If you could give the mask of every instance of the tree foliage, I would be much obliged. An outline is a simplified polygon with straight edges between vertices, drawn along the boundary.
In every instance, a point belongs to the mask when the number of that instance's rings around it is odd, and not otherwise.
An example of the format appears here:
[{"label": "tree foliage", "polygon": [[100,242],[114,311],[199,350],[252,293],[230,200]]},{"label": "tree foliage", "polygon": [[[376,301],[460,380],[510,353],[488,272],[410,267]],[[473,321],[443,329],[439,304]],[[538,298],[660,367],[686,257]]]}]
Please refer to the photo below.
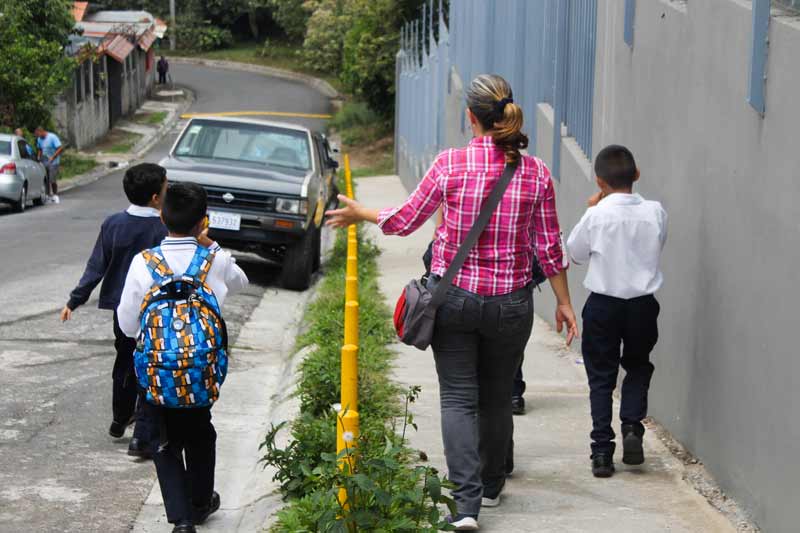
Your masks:
[{"label": "tree foliage", "polygon": [[307,25],[312,11],[311,5],[307,5],[307,0],[266,0],[266,5],[271,11],[272,17],[284,32],[289,40],[293,42],[301,42],[305,39]]},{"label": "tree foliage", "polygon": [[62,0],[0,0],[1,25],[0,38],[0,124],[9,127],[25,127],[29,129],[48,123],[57,98],[70,83],[75,61],[65,56],[63,47],[74,27],[70,9],[72,3]]}]

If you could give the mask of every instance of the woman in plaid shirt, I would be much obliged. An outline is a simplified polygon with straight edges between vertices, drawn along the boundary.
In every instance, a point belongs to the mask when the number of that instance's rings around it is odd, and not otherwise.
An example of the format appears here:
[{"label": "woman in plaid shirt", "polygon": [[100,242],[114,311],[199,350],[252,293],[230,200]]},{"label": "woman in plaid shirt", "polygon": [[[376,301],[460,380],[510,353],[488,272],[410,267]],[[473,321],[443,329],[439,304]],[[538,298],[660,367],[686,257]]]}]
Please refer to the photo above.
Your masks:
[{"label": "woman in plaid shirt", "polygon": [[566,323],[568,345],[577,334],[577,325],[569,295],[566,273],[567,262],[562,247],[553,186],[548,168],[537,158],[519,153],[528,146],[528,137],[522,133],[523,117],[521,108],[513,102],[511,87],[500,76],[482,75],[473,80],[467,92],[467,114],[475,137],[467,147],[442,151],[410,197],[399,207],[381,210],[367,208],[346,197],[338,197],[345,207],[328,213],[330,226],[341,227],[362,221],[376,223],[386,235],[407,235],[418,229],[441,207],[442,217],[433,247],[430,289],[440,280],[479,214],[481,206],[501,176],[506,163],[519,162],[518,168],[492,218],[449,289],[447,302],[438,309],[432,345],[439,379],[442,428],[449,477],[458,487],[453,492],[459,514],[451,518],[458,531],[478,529],[477,518],[481,506],[496,506],[505,482],[505,461],[513,430],[511,403],[513,381],[532,330],[533,302],[530,287],[533,257],[535,252],[557,298],[556,321],[559,332]]}]

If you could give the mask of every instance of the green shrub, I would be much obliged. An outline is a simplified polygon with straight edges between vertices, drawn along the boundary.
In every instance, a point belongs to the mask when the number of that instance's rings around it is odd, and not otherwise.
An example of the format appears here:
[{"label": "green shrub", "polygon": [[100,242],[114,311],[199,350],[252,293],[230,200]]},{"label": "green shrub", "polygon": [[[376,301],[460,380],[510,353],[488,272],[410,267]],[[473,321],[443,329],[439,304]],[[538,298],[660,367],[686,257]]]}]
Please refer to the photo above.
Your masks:
[{"label": "green shrub", "polygon": [[307,68],[319,72],[339,73],[342,61],[342,36],[349,23],[341,0],[313,0],[308,4],[314,9],[309,19],[302,50],[304,63]]},{"label": "green shrub", "polygon": [[341,137],[344,144],[348,146],[361,146],[370,144],[391,134],[392,126],[391,120],[384,117],[374,111],[363,101],[354,100],[348,102],[335,114],[333,119],[329,122],[329,126],[337,130]]},{"label": "green shrub", "polygon": [[271,14],[273,18],[291,41],[298,42],[302,42],[305,36],[307,24],[310,16],[310,11],[306,8],[307,0],[268,0],[268,4],[271,9]]},{"label": "green shrub", "polygon": [[208,51],[230,47],[233,43],[233,36],[229,29],[216,27],[211,25],[206,21],[199,21],[192,19],[187,19],[178,24],[176,34],[178,45],[181,49],[196,51]]}]

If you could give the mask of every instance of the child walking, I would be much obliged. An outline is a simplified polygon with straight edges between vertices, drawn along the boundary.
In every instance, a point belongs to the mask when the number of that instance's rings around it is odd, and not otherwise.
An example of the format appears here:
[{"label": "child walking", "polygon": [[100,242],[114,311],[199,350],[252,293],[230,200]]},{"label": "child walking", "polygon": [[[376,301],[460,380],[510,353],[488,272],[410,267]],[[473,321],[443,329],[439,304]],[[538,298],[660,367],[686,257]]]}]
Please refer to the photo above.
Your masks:
[{"label": "child walking", "polygon": [[103,222],[95,245],[79,283],[71,293],[68,301],[60,313],[62,321],[70,321],[73,311],[87,302],[94,288],[102,281],[98,308],[115,311],[113,319],[116,356],[112,373],[113,382],[112,403],[113,419],[108,433],[114,438],[122,438],[127,427],[136,417],[136,426],[128,450],[129,455],[147,458],[151,456],[151,430],[137,407],[138,389],[134,373],[133,354],[135,347],[135,339],[130,338],[121,331],[116,311],[128,269],[134,256],[142,251],[158,244],[166,235],[166,229],[161,221],[159,211],[167,182],[165,169],[155,164],[145,163],[128,168],[123,179],[123,188],[131,205],[124,211],[110,216]]},{"label": "child walking", "polygon": [[159,445],[153,457],[169,523],[174,524],[173,533],[190,533],[220,507],[220,495],[214,491],[216,434],[211,418],[211,407],[216,400],[227,371],[227,334],[221,310],[227,295],[245,287],[249,280],[230,255],[207,237],[207,194],[203,188],[193,183],[174,183],[169,186],[163,202],[161,215],[169,233],[159,247],[139,253],[132,261],[117,311],[120,327],[126,335],[137,338],[135,362],[139,386],[146,390],[145,414],[158,429]]},{"label": "child walking", "polygon": [[585,369],[588,377],[593,428],[591,432],[592,470],[595,477],[611,477],[614,472],[615,433],[612,428],[612,393],[616,386],[619,366],[627,372],[622,384],[620,414],[624,464],[637,465],[644,463],[643,438],[645,430],[642,421],[647,415],[649,385],[654,369],[649,356],[658,339],[657,318],[661,307],[653,295],[662,286],[663,278],[659,265],[660,255],[667,237],[667,214],[659,202],[645,200],[641,195],[632,193],[633,185],[640,177],[632,152],[623,146],[611,145],[600,151],[595,160],[595,172],[600,190],[589,199],[587,211],[569,236],[567,245],[571,259],[578,264],[589,262],[584,285],[591,293],[584,306],[582,348]]}]

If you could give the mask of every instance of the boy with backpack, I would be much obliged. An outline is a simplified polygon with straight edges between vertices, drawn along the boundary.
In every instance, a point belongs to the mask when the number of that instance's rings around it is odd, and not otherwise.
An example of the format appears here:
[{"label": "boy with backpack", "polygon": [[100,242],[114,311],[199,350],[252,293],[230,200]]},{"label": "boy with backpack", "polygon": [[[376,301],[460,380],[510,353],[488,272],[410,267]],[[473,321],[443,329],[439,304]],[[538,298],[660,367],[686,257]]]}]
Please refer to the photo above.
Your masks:
[{"label": "boy with backpack", "polygon": [[120,329],[116,311],[128,269],[134,256],[143,250],[156,245],[166,236],[166,229],[161,221],[159,211],[167,182],[165,169],[156,164],[144,163],[128,168],[123,179],[123,189],[131,204],[125,211],[110,216],[103,222],[94,248],[81,278],[61,312],[62,321],[70,320],[74,310],[86,303],[95,287],[102,281],[98,308],[114,310],[114,328],[116,357],[112,373],[113,381],[112,405],[113,419],[108,433],[114,438],[121,438],[127,428],[136,417],[135,433],[129,444],[128,455],[146,458],[151,456],[151,430],[136,404],[141,401],[134,373],[133,356],[135,340],[125,335]]},{"label": "boy with backpack", "polygon": [[595,160],[595,172],[600,190],[589,199],[587,211],[570,234],[567,245],[571,259],[576,263],[589,263],[584,285],[591,292],[583,309],[582,353],[590,389],[591,414],[593,422],[591,450],[592,469],[594,477],[611,477],[615,470],[613,461],[615,433],[612,428],[613,391],[616,386],[619,367],[627,371],[622,383],[620,413],[624,464],[639,465],[644,462],[643,437],[645,430],[642,421],[647,415],[649,385],[654,369],[649,356],[658,339],[657,319],[661,308],[653,295],[663,284],[663,276],[659,267],[660,255],[667,238],[667,214],[659,202],[645,200],[641,195],[632,193],[633,184],[641,177],[632,153],[624,146],[612,145],[600,151]]},{"label": "boy with backpack", "polygon": [[227,331],[220,311],[227,295],[245,287],[249,281],[231,255],[207,237],[207,193],[201,186],[191,183],[174,183],[169,186],[162,205],[162,219],[169,233],[160,246],[143,252],[135,257],[131,263],[118,309],[120,327],[128,335],[137,338],[135,365],[139,386],[146,391],[145,415],[153,421],[159,435],[158,449],[153,457],[168,519],[174,526],[173,533],[190,533],[220,507],[220,496],[214,490],[216,432],[211,421],[211,407],[216,400],[227,372]]}]

